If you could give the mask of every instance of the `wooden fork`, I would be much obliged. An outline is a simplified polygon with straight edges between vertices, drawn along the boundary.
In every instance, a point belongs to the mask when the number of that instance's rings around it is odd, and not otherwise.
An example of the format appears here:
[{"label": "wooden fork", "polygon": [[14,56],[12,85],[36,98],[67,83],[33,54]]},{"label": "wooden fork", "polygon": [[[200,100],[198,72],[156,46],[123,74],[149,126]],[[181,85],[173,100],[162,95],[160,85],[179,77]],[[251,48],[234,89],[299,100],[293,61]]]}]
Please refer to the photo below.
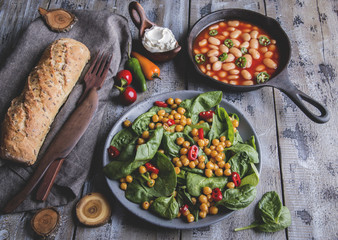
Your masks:
[{"label": "wooden fork", "polygon": [[[78,104],[83,101],[83,100],[91,89],[94,88],[98,90],[101,88],[108,73],[109,69],[112,59],[112,55],[108,56],[105,56],[99,52],[96,56],[86,74],[84,78],[85,84],[85,89],[78,102]],[[36,195],[36,199],[42,201],[46,200],[53,185],[56,177],[65,159],[58,159],[53,162],[48,169],[45,174],[45,175],[41,181],[38,189]]]}]

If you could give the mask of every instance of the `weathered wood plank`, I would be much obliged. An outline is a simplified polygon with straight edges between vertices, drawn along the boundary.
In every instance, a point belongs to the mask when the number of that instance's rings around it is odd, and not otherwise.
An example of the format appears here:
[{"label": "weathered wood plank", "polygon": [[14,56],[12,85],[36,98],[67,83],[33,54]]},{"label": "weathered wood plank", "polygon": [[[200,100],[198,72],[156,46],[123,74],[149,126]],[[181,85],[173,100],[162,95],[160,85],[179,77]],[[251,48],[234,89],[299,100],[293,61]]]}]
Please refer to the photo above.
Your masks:
[{"label": "weathered wood plank", "polygon": [[[267,88],[256,91],[244,93],[233,93],[224,91],[224,98],[237,107],[247,118],[252,124],[259,137],[262,148],[262,171],[259,185],[257,187],[257,196],[255,201],[248,207],[235,213],[227,219],[220,222],[205,229],[196,229],[192,231],[183,231],[182,236],[185,239],[204,239],[205,237],[209,239],[219,239],[225,236],[230,239],[286,239],[285,231],[272,234],[263,234],[250,230],[239,232],[233,232],[234,228],[251,224],[255,220],[254,213],[255,205],[265,192],[275,190],[281,195],[281,184],[277,146],[275,116],[272,90]],[[201,17],[213,11],[225,8],[243,8],[256,11],[264,14],[264,1],[209,1],[208,0],[195,2],[191,5],[190,18],[190,27]],[[193,71],[188,79],[189,89],[196,89],[204,91],[219,89],[218,86],[212,85],[205,81]]]},{"label": "weathered wood plank", "polygon": [[312,122],[283,94],[276,90],[276,107],[284,191],[285,202],[291,211],[293,223],[288,230],[288,238],[293,239],[336,239],[338,219],[337,212],[337,185],[338,181],[336,176],[337,162],[337,107],[336,103],[337,99],[337,43],[336,39],[338,35],[337,26],[337,1],[294,1],[290,5],[275,1],[269,1],[267,5],[268,15],[279,19],[291,40],[292,46],[292,57],[288,69],[290,79],[300,89],[318,101],[327,105],[331,112],[331,119],[328,123],[321,125]]}]

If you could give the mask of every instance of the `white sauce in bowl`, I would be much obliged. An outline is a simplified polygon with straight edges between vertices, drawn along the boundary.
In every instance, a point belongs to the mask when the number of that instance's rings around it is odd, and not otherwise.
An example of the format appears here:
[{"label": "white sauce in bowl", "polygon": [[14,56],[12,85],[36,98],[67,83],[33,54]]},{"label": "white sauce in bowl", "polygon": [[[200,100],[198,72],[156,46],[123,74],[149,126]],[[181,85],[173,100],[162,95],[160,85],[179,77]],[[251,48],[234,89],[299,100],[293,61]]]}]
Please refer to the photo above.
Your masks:
[{"label": "white sauce in bowl", "polygon": [[152,27],[146,30],[142,39],[142,43],[145,48],[149,51],[153,53],[160,52],[164,52],[172,50],[176,48],[178,44],[171,30],[167,28],[155,26]]}]

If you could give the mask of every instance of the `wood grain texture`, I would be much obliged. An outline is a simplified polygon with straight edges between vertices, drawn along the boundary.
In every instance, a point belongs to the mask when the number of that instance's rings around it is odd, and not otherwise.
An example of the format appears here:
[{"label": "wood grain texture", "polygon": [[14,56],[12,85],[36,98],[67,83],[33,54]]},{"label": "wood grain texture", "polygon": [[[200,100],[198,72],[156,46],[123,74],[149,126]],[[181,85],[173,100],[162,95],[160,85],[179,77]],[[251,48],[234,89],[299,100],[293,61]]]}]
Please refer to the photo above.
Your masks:
[{"label": "wood grain texture", "polygon": [[[110,201],[113,211],[111,219],[108,224],[97,228],[86,228],[79,225],[73,216],[75,201],[64,207],[57,208],[61,216],[59,228],[48,239],[240,239],[338,239],[337,227],[338,219],[336,208],[338,196],[337,161],[338,146],[337,141],[337,80],[337,17],[338,3],[334,0],[287,0],[283,1],[267,0],[177,0],[173,1],[157,0],[140,0],[149,19],[159,25],[171,28],[181,45],[185,46],[185,39],[188,29],[201,17],[212,11],[224,8],[244,8],[260,12],[278,20],[290,38],[292,46],[292,56],[288,69],[290,79],[298,88],[317,100],[327,105],[331,113],[331,120],[326,124],[320,125],[312,122],[283,94],[278,91],[267,88],[247,93],[232,93],[224,91],[224,98],[237,107],[251,122],[259,137],[262,148],[262,172],[256,200],[250,207],[234,213],[231,217],[209,227],[198,229],[181,231],[162,229],[148,224],[137,218],[116,201],[109,190],[102,173],[102,147],[109,131],[114,124],[130,106],[124,107],[117,101],[118,91],[113,91],[107,100],[108,104],[104,113],[95,156],[89,176],[84,186],[82,195],[95,191],[103,193]],[[35,1],[15,0],[0,0],[0,64],[14,47],[20,34],[34,18],[38,16],[37,7],[52,8],[106,10],[120,14],[127,18],[134,39],[133,44],[137,45],[138,31],[129,18],[128,5],[131,0],[39,0]],[[138,95],[138,102],[157,94],[174,90],[191,89],[206,91],[218,89],[218,87],[205,82],[192,68],[183,49],[174,61],[160,64],[162,80],[148,81],[148,91]],[[234,228],[250,224],[254,219],[255,204],[265,192],[273,190],[277,191],[291,212],[293,224],[287,230],[272,234],[259,233],[252,230],[235,233]],[[0,239],[36,239],[29,226],[29,222],[34,212],[0,216]]]},{"label": "wood grain texture", "polygon": [[279,2],[272,2],[266,6],[269,15],[278,19],[287,33],[292,43],[292,57],[288,69],[289,77],[298,88],[317,100],[325,104],[331,112],[331,119],[327,124],[321,125],[312,122],[284,95],[277,91],[275,93],[277,119],[282,172],[283,178],[285,204],[290,208],[293,222],[288,231],[288,238],[293,239],[337,239],[338,234],[337,229],[338,220],[336,205],[338,193],[337,184],[337,133],[337,84],[337,59],[337,42],[336,37],[338,33],[336,28],[337,20],[337,1],[294,1],[288,6]]}]

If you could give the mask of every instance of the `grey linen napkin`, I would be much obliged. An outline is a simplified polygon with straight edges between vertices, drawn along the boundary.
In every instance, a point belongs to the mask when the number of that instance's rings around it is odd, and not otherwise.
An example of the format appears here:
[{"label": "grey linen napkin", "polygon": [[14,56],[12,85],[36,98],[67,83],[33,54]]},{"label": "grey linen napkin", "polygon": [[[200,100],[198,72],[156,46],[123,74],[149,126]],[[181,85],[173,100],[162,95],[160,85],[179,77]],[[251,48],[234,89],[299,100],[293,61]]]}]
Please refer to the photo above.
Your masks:
[{"label": "grey linen napkin", "polygon": [[[75,199],[80,192],[83,184],[88,174],[93,156],[105,107],[105,102],[110,101],[109,97],[113,84],[112,78],[127,59],[128,42],[132,42],[127,20],[123,17],[106,11],[95,12],[91,11],[73,11],[79,20],[69,33],[57,33],[50,31],[41,18],[38,18],[32,22],[22,35],[15,49],[0,68],[0,117],[2,122],[12,99],[20,94],[27,80],[27,77],[40,58],[45,48],[55,40],[66,37],[75,39],[85,44],[89,49],[92,57],[100,50],[107,53],[113,53],[113,60],[106,80],[99,93],[99,106],[92,121],[87,130],[71,153],[64,162],[46,202],[42,203],[34,200],[35,191],[14,211],[18,212],[37,209],[49,206],[58,206],[66,204]],[[33,167],[24,167],[1,160],[0,175],[0,209],[19,191],[24,187],[38,162]],[[76,108],[76,103],[83,90],[83,82],[79,82],[72,91],[67,101],[61,109],[55,120],[39,154],[39,160],[57,132],[70,114]]]}]

